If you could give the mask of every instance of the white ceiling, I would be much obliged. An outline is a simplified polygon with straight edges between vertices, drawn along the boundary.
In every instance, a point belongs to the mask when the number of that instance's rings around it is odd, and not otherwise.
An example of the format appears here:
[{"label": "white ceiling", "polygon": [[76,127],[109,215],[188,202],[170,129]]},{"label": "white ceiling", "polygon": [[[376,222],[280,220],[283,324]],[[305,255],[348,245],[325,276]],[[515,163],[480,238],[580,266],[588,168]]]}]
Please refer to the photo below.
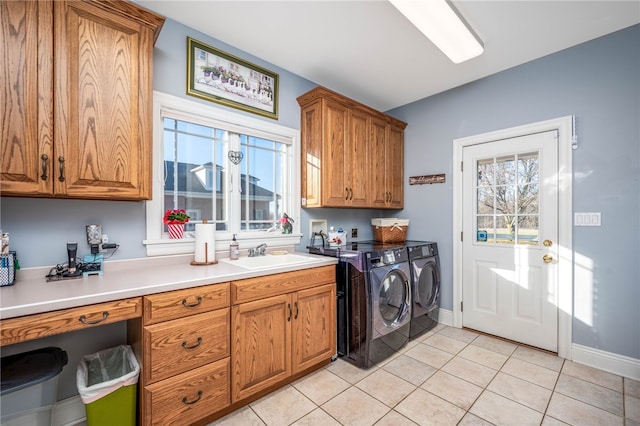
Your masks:
[{"label": "white ceiling", "polygon": [[640,0],[594,1],[455,0],[453,5],[483,42],[485,49],[483,55],[456,66],[385,0],[340,1],[336,0],[248,1],[135,0],[141,5],[293,73],[382,111],[392,109],[618,30],[640,23]]}]

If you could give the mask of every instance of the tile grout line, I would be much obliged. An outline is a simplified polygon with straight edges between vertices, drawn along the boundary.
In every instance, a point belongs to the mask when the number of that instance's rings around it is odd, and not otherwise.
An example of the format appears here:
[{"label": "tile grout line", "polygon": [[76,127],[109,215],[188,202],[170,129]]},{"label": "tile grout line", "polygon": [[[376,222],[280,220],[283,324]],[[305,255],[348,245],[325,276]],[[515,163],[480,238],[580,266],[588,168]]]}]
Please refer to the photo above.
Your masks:
[{"label": "tile grout line", "polygon": [[[395,409],[412,394],[419,389],[457,408],[464,410],[464,414],[457,423],[458,424],[469,414],[489,423],[494,424],[470,411],[485,392],[493,392],[488,389],[511,358],[534,366],[556,372],[553,368],[513,356],[521,348],[538,350],[527,345],[523,345],[513,342],[515,348],[507,355],[496,350],[473,344],[479,337],[485,334],[470,332],[477,335],[468,342],[439,332],[448,328],[445,326],[430,334],[426,333],[417,340],[414,345],[404,347],[396,354],[380,363],[373,366],[367,374],[352,383],[339,376],[328,368],[333,362],[324,367],[325,371],[348,383],[347,387],[330,398],[321,405],[312,400],[292,383],[288,385],[304,396],[307,400],[311,401],[315,408],[289,424],[294,424],[318,409],[339,424],[344,426],[339,420],[323,409],[323,405],[343,394],[350,389],[355,387],[359,391],[383,405],[387,410],[382,416],[373,423],[375,425],[392,412],[414,423],[416,422]],[[486,385],[482,387],[480,392],[470,405],[467,410],[450,401],[421,387],[438,373],[447,374],[472,385],[480,387],[474,383],[443,370],[449,364],[456,358],[463,359],[479,366],[493,370],[495,373]],[[414,389],[391,407],[373,395],[356,385],[381,370],[414,387]],[[405,356],[434,369],[433,373],[417,385],[383,368],[401,356]],[[559,392],[557,388],[567,360],[557,357],[562,360],[552,388],[550,389],[520,377],[504,372],[508,376],[551,391],[549,398],[542,412],[519,402],[509,397],[498,395],[508,400],[542,414],[541,425],[546,417],[561,421],[547,414],[551,401],[556,394],[590,406],[616,416],[620,416],[608,410]],[[507,357],[497,370],[493,368],[459,355],[471,345]],[[418,345],[423,345],[446,353],[452,357],[438,368],[406,354]],[[425,342],[432,337],[437,335],[463,343],[463,347],[455,354]],[[622,414],[621,418],[624,425],[626,420],[625,382],[626,378],[622,377],[622,391],[618,393],[622,396]],[[616,392],[615,390],[603,385],[568,374],[565,375],[592,385]],[[267,423],[250,407],[252,411],[263,424],[271,426]],[[546,351],[539,352],[552,355]],[[493,339],[493,336],[486,336]],[[342,361],[348,364],[348,361]]]}]

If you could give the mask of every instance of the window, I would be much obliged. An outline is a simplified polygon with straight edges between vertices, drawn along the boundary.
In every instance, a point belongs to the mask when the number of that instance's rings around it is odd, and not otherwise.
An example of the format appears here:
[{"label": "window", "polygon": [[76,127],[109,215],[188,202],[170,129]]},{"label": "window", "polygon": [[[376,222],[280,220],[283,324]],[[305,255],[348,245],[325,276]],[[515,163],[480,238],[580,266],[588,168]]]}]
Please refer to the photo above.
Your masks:
[{"label": "window", "polygon": [[[299,138],[299,131],[180,98],[154,92],[154,174],[153,200],[147,202],[147,238],[144,242],[148,255],[193,253],[193,234],[196,224],[205,220],[216,225],[216,250],[226,250],[233,234],[237,234],[242,249],[264,242],[271,246],[294,245],[300,242],[300,234],[282,235],[279,229],[279,220],[285,213],[294,220],[299,219]],[[170,240],[161,216],[166,209],[185,209],[191,218],[185,229],[185,238],[181,240]]]},{"label": "window", "polygon": [[477,202],[476,219],[477,242],[484,243],[532,245],[538,245],[539,229],[539,156],[536,152],[501,157],[482,159],[477,162],[476,198]]}]

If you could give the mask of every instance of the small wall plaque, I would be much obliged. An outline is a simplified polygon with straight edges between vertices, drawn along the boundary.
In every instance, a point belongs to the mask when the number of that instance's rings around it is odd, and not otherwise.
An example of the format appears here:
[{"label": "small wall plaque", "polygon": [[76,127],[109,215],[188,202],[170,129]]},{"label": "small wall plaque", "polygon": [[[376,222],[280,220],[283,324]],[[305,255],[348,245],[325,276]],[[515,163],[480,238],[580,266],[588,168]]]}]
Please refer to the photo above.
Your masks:
[{"label": "small wall plaque", "polygon": [[433,183],[445,183],[445,174],[436,174],[434,175],[414,176],[409,178],[409,184],[412,185],[435,184]]}]

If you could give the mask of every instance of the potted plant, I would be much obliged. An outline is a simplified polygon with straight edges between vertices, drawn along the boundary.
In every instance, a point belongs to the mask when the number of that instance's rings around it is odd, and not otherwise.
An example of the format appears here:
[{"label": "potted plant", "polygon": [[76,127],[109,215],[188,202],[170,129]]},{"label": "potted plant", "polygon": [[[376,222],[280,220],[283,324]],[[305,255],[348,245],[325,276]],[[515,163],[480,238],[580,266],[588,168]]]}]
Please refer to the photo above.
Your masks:
[{"label": "potted plant", "polygon": [[184,224],[188,222],[190,217],[189,217],[184,209],[170,209],[165,212],[163,219],[163,221],[167,226],[168,230],[170,239],[182,239],[184,232]]}]

